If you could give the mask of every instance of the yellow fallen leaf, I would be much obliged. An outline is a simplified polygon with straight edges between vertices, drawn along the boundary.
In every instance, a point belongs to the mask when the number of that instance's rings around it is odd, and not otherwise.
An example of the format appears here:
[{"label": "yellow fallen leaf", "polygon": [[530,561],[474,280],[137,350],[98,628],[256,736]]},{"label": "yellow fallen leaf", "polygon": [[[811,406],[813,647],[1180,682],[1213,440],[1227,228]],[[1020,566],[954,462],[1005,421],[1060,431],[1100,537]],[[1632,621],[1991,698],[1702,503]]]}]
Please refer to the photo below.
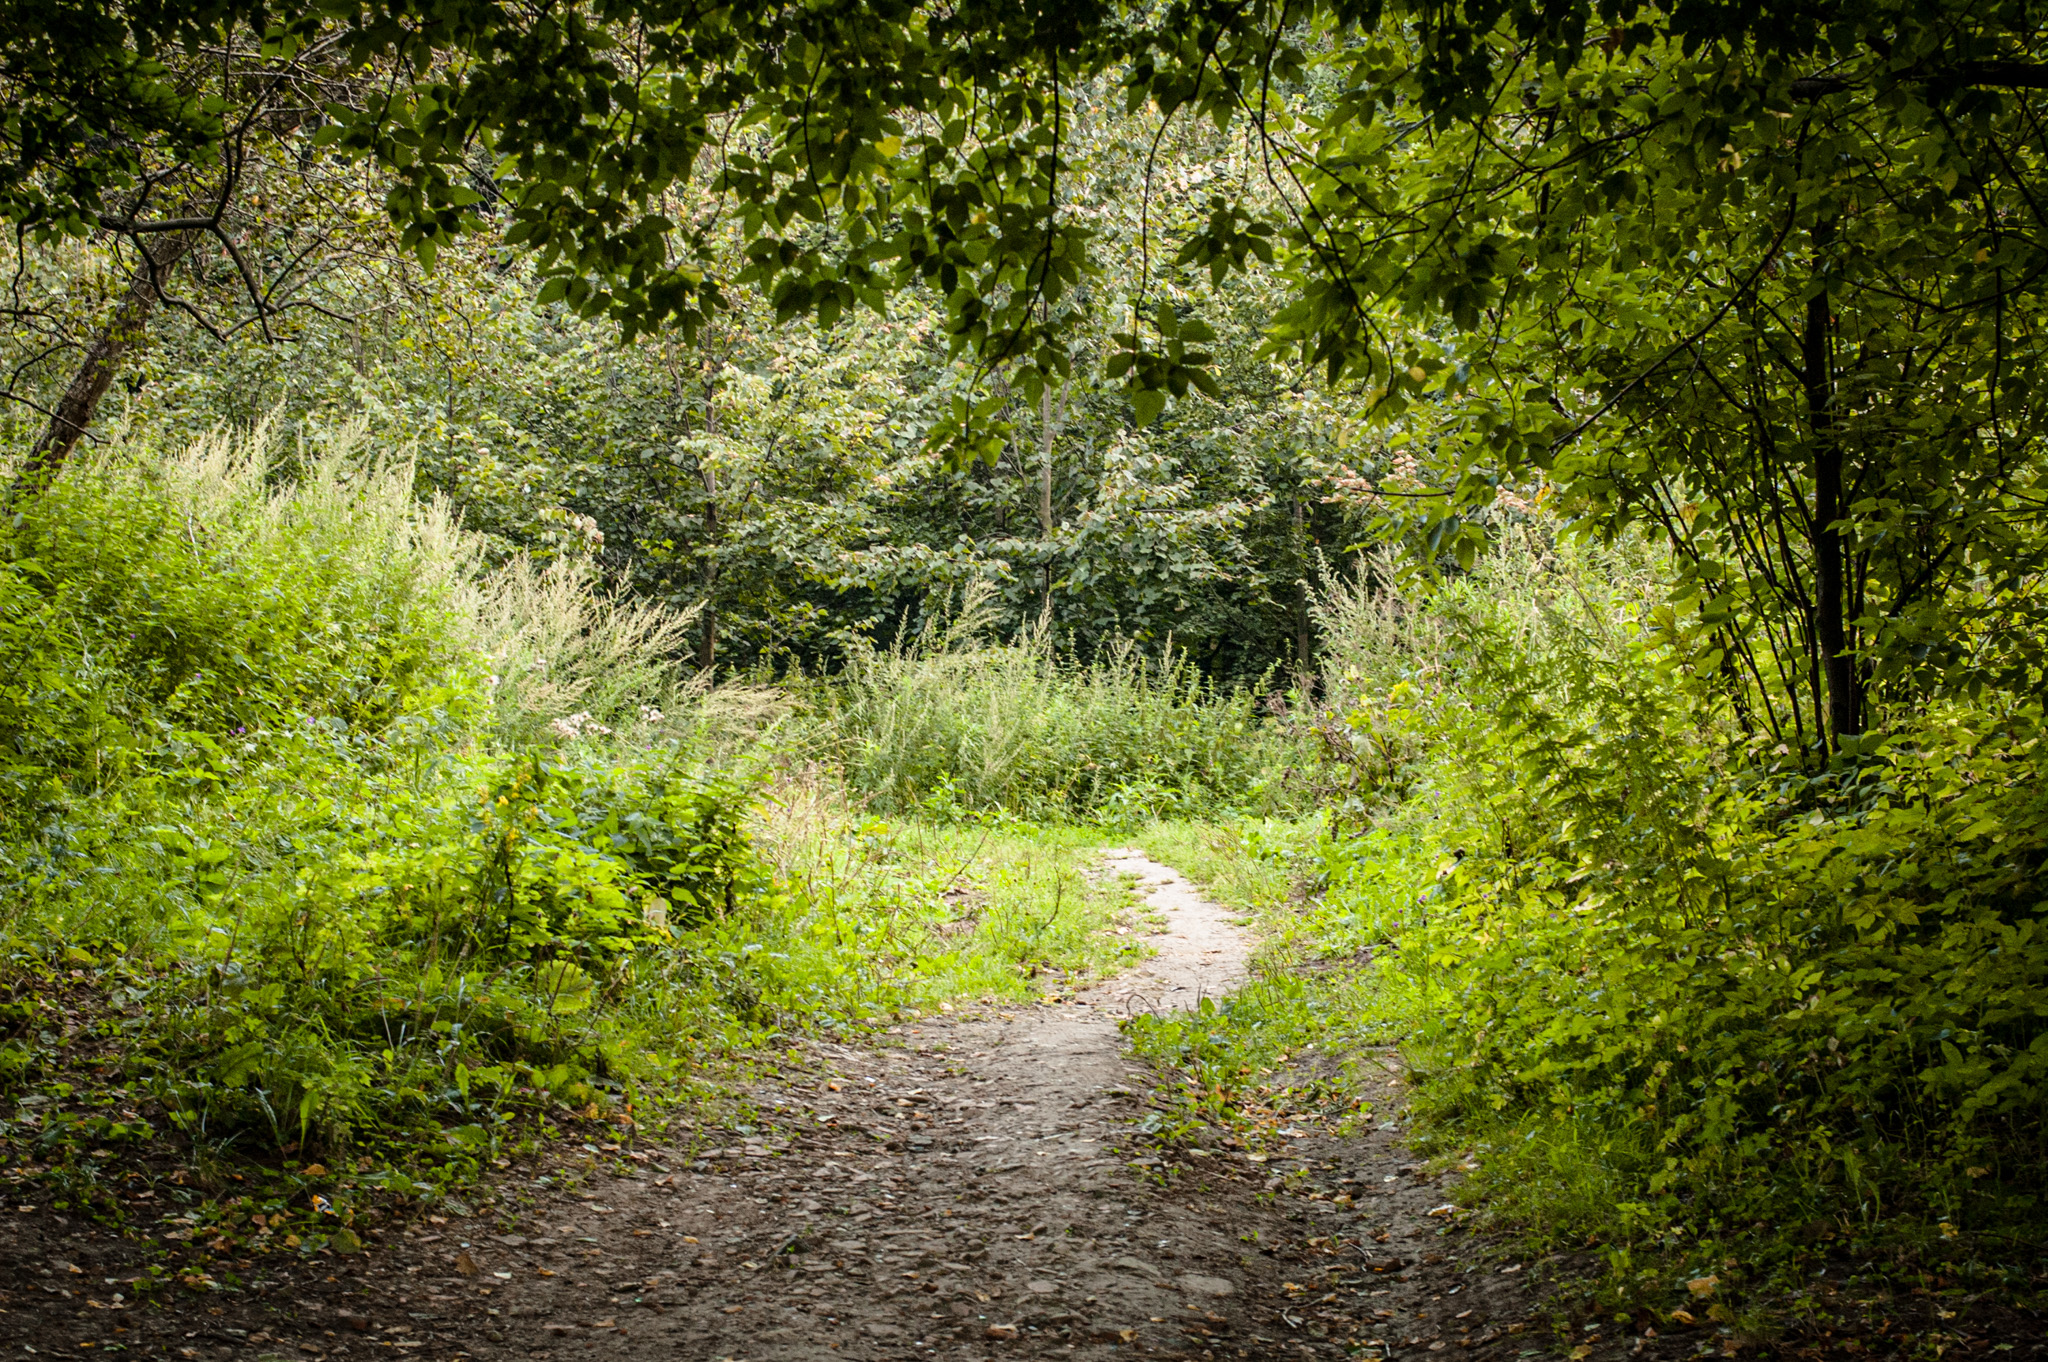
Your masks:
[{"label": "yellow fallen leaf", "polygon": [[1718,1276],[1709,1275],[1689,1280],[1687,1284],[1687,1289],[1694,1297],[1703,1298],[1713,1295],[1718,1285]]}]

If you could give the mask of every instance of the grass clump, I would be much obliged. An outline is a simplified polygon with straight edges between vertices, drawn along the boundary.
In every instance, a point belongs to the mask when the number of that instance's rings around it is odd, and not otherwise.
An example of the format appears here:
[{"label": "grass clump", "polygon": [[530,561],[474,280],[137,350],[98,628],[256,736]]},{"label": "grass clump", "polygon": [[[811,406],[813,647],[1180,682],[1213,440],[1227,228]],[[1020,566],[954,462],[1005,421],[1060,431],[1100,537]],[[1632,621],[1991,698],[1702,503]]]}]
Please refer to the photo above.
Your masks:
[{"label": "grass clump", "polygon": [[917,811],[937,819],[996,813],[1033,822],[1077,821],[1125,827],[1163,817],[1197,817],[1230,808],[1262,808],[1283,800],[1282,749],[1256,713],[1251,693],[1217,691],[1177,654],[1154,659],[1126,641],[1087,663],[1061,655],[1046,629],[1028,630],[1006,644],[985,637],[993,616],[987,588],[970,585],[956,610],[917,637],[886,648],[855,645],[844,673],[820,696],[823,717],[850,787],[885,812]]}]

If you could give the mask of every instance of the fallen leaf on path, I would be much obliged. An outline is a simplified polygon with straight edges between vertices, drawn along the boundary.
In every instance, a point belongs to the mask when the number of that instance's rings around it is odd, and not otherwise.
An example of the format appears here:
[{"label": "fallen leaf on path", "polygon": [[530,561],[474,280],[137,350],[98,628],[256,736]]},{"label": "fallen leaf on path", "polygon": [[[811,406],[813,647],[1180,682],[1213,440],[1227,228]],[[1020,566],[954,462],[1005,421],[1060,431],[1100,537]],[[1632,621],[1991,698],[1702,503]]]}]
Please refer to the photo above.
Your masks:
[{"label": "fallen leaf on path", "polygon": [[1687,1289],[1694,1297],[1703,1298],[1713,1295],[1718,1285],[1718,1276],[1710,1275],[1687,1281]]},{"label": "fallen leaf on path", "polygon": [[457,1253],[454,1260],[454,1265],[457,1272],[463,1276],[472,1277],[479,1275],[480,1269],[475,1261],[468,1251],[464,1250]]},{"label": "fallen leaf on path", "polygon": [[1018,1330],[1015,1325],[1001,1324],[990,1324],[986,1330],[986,1336],[995,1339],[1012,1339],[1018,1336]]}]

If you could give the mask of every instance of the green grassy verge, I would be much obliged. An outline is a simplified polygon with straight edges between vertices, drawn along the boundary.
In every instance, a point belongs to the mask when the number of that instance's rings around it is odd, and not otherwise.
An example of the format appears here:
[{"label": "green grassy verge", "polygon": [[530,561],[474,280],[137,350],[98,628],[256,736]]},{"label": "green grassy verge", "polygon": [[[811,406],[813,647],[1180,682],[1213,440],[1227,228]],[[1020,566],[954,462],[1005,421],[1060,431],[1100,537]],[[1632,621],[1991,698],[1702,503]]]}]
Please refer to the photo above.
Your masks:
[{"label": "green grassy verge", "polygon": [[1315,820],[1242,819],[1218,824],[1179,822],[1155,824],[1136,838],[1147,854],[1189,876],[1221,903],[1248,913],[1259,939],[1248,982],[1230,997],[1188,1013],[1136,1018],[1125,1028],[1137,1053],[1158,1068],[1163,1081],[1148,1129],[1172,1141],[1263,1151],[1277,1147],[1282,1130],[1314,1124],[1340,1130],[1371,1117],[1389,1075],[1379,1051],[1401,1032],[1366,950],[1370,943],[1355,914],[1333,908],[1313,892],[1319,830]]}]

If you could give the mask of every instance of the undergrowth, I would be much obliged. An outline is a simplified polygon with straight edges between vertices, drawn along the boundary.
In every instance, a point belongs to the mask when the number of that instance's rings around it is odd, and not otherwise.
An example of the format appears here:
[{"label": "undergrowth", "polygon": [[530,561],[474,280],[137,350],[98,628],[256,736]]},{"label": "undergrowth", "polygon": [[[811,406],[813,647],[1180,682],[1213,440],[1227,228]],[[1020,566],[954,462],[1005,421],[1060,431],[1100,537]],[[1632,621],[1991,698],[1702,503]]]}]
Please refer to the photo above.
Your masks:
[{"label": "undergrowth", "polygon": [[132,446],[80,461],[0,535],[0,873],[5,876],[0,1138],[14,1182],[41,1187],[61,1207],[119,1220],[111,1179],[166,1177],[204,1193],[186,1224],[190,1273],[230,1252],[353,1249],[384,1206],[476,1194],[487,1175],[571,1132],[616,1145],[808,1029],[853,1034],[922,1010],[1060,991],[1131,952],[1107,927],[1124,898],[1078,873],[1095,832],[879,818],[831,774],[793,765],[789,702],[762,686],[706,687],[672,659],[687,617],[601,593],[577,559],[486,568],[476,542],[437,505],[415,502],[411,470],[338,440],[332,448],[279,451],[259,431],[166,457]]},{"label": "undergrowth", "polygon": [[[1651,557],[1552,539],[1541,525],[1505,541],[1469,575],[1396,597],[1390,571],[1324,598],[1328,651],[1319,707],[1293,716],[1340,769],[1327,821],[1281,853],[1304,897],[1284,901],[1277,870],[1249,869],[1267,834],[1158,834],[1162,852],[1254,908],[1270,936],[1256,981],[1225,1008],[1135,1028],[1140,1047],[1181,1074],[1189,1139],[1257,1111],[1262,1070],[1310,1050],[1356,1055],[1398,1038],[1415,1141],[1470,1173],[1461,1196],[1519,1251],[1571,1266],[1591,1307],[1662,1329],[1709,1329],[1731,1345],[1867,1312],[1875,1326],[1890,1290],[1986,1291],[2019,1302],[2039,1292],[2048,977],[2038,873],[2048,849],[2039,706],[2015,699],[1932,699],[1830,764],[1747,736],[1669,610]],[[1368,1095],[1371,1078],[1327,1064],[1348,1095]]]},{"label": "undergrowth", "polygon": [[926,632],[884,648],[854,644],[845,671],[816,693],[830,748],[851,786],[880,811],[918,813],[941,820],[995,816],[1032,822],[1089,822],[1110,827],[1138,826],[1156,819],[1205,817],[1229,810],[1269,811],[1292,803],[1287,747],[1258,715],[1252,691],[1216,689],[1178,653],[1155,657],[1124,641],[1090,662],[1066,656],[1045,628],[1027,629],[1006,643],[988,637],[995,599],[985,584],[973,584],[951,612],[937,612]]}]

